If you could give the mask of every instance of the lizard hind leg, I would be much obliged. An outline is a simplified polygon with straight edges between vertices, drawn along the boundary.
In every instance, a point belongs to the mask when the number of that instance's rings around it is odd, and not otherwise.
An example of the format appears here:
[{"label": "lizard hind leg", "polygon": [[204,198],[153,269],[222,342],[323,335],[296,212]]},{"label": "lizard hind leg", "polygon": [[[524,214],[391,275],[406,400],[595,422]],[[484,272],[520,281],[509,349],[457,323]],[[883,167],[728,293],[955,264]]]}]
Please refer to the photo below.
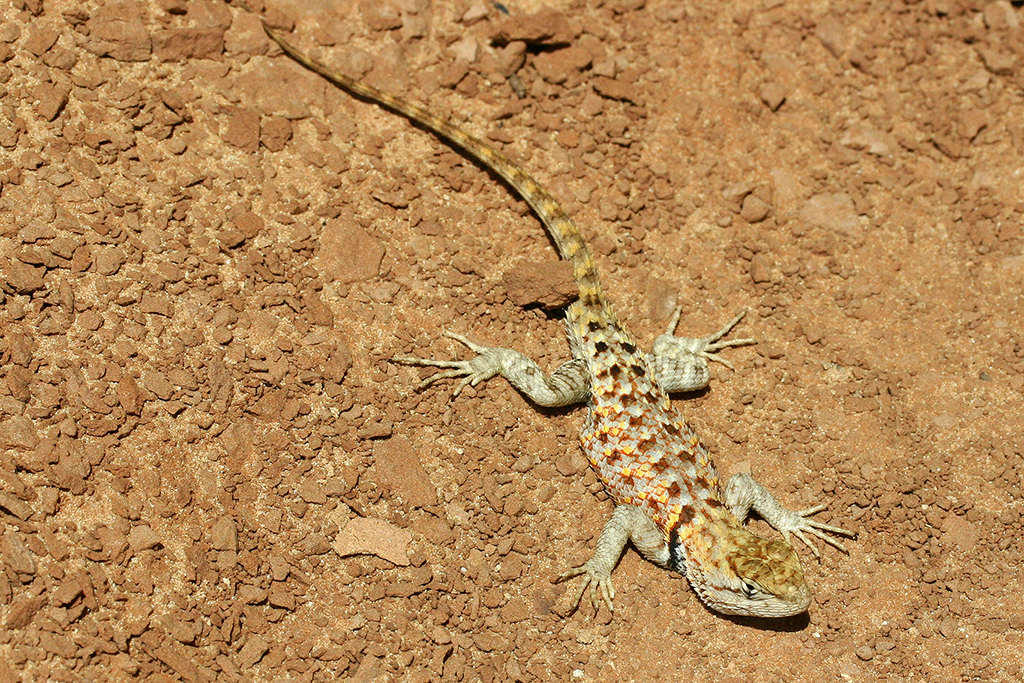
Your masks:
[{"label": "lizard hind leg", "polygon": [[456,387],[453,397],[457,397],[466,386],[475,386],[501,373],[502,364],[500,352],[506,349],[483,347],[458,334],[445,331],[444,336],[459,341],[477,354],[473,359],[449,361],[406,356],[393,357],[392,361],[405,365],[427,367],[448,368],[423,379],[417,387],[422,390],[441,379],[462,378]]},{"label": "lizard hind leg", "polygon": [[742,311],[731,320],[716,333],[702,338],[690,338],[678,337],[674,335],[681,313],[681,307],[677,307],[665,333],[656,338],[649,358],[656,374],[659,385],[665,390],[672,393],[698,390],[707,386],[710,378],[709,361],[717,361],[729,368],[734,368],[729,361],[718,354],[720,350],[731,347],[755,344],[756,340],[747,338],[727,340],[722,340],[744,316],[747,311]]},{"label": "lizard hind leg", "polygon": [[467,386],[475,386],[499,374],[537,405],[548,407],[564,406],[584,402],[589,396],[590,389],[589,370],[586,362],[578,358],[565,362],[548,377],[534,361],[513,349],[482,346],[457,333],[445,332],[445,336],[461,343],[477,355],[469,360],[438,360],[405,356],[394,357],[393,361],[405,365],[443,368],[421,382],[418,388],[423,389],[440,380],[461,378],[456,387],[453,397],[457,396]]}]

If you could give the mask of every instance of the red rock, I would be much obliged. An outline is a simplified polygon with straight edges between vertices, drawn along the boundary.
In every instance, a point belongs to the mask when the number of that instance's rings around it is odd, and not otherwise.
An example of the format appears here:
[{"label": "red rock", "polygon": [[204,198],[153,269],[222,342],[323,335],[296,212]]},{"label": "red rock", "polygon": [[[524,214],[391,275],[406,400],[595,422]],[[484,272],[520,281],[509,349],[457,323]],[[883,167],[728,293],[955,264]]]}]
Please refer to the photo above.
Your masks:
[{"label": "red rock", "polygon": [[637,104],[642,103],[638,89],[631,84],[626,83],[604,76],[596,76],[593,80],[593,86],[596,92],[602,96],[611,99],[629,101]]},{"label": "red rock", "polygon": [[31,517],[34,511],[28,504],[13,496],[0,490],[0,508],[15,516],[17,518],[26,521]]},{"label": "red rock", "polygon": [[857,230],[859,223],[852,198],[848,194],[838,193],[836,194],[821,194],[811,197],[800,210],[799,215],[801,219],[813,225],[845,234],[851,234]]},{"label": "red rock", "polygon": [[[53,485],[61,489],[69,491],[76,495],[84,493],[86,488],[85,479],[91,472],[91,465],[79,455],[67,452],[61,456],[60,461],[49,470],[49,477]],[[99,434],[91,434],[99,436],[109,432],[103,432]],[[81,424],[89,421],[81,420]]]},{"label": "red rock", "polygon": [[270,589],[267,600],[270,605],[276,607],[290,611],[294,610],[296,606],[296,600],[294,595],[282,584],[276,583]]},{"label": "red rock", "polygon": [[836,58],[840,58],[848,47],[849,39],[849,32],[845,26],[837,19],[831,16],[827,16],[818,23],[815,34],[827,50]]},{"label": "red rock", "polygon": [[46,597],[41,595],[27,598],[22,598],[15,600],[7,610],[7,617],[5,623],[6,628],[11,629],[21,629],[28,625],[39,610],[46,602]]},{"label": "red rock", "polygon": [[984,7],[982,15],[986,26],[991,29],[998,30],[1016,29],[1020,27],[1020,21],[1013,6],[1006,0],[997,0],[988,4]]},{"label": "red rock", "polygon": [[142,18],[143,10],[138,2],[114,2],[100,7],[88,22],[89,30],[89,39],[85,44],[86,49],[99,56],[109,56],[118,61],[147,61],[152,53],[152,47],[149,31]]},{"label": "red rock", "polygon": [[585,49],[578,47],[569,47],[567,48],[538,54],[534,61],[534,66],[544,80],[555,84],[563,83],[574,74],[588,68],[592,62],[591,54]]},{"label": "red rock", "polygon": [[501,610],[501,619],[507,623],[515,623],[521,621],[530,617],[533,613],[527,600],[520,596],[513,596],[504,606]]},{"label": "red rock", "polygon": [[144,374],[143,379],[143,383],[146,388],[162,400],[168,400],[173,396],[175,389],[173,385],[169,382],[164,374],[154,371],[149,371]]},{"label": "red rock", "polygon": [[26,368],[31,364],[36,347],[36,343],[33,337],[27,334],[11,331],[5,331],[9,350],[11,363]]},{"label": "red rock", "polygon": [[408,566],[410,562],[408,555],[408,546],[412,539],[412,533],[407,530],[399,528],[381,519],[357,517],[349,521],[336,536],[333,546],[335,551],[342,557],[359,554],[372,554],[400,566]]},{"label": "red rock", "polygon": [[50,597],[51,604],[59,606],[66,606],[71,604],[84,594],[84,589],[80,579],[64,580],[57,589],[51,592]]},{"label": "red rock", "polygon": [[264,147],[273,152],[281,152],[285,147],[287,142],[291,139],[293,132],[291,124],[287,119],[277,116],[273,116],[262,122],[260,140]]},{"label": "red rock", "polygon": [[296,492],[302,500],[308,503],[315,504],[325,504],[327,500],[327,496],[323,488],[317,482],[311,481],[306,481],[299,485]]},{"label": "red rock", "polygon": [[976,49],[987,69],[994,74],[999,75],[1008,76],[1013,74],[1016,68],[1017,56],[1010,52],[978,46]]},{"label": "red rock", "polygon": [[35,108],[40,117],[47,121],[53,121],[59,116],[68,102],[70,91],[70,87],[66,85],[44,83],[35,88],[34,95],[37,101]]},{"label": "red rock", "polygon": [[320,325],[328,328],[333,327],[334,320],[333,313],[329,306],[323,301],[319,294],[315,292],[305,294],[302,298],[302,313],[310,324]]},{"label": "red rock", "polygon": [[762,85],[759,91],[759,96],[766,106],[773,111],[777,111],[785,101],[786,97],[786,91],[784,87],[774,82],[770,82]]},{"label": "red rock", "polygon": [[146,525],[140,525],[132,528],[127,537],[127,541],[134,551],[147,550],[159,546],[162,542],[158,534],[150,527]]},{"label": "red rock", "polygon": [[237,527],[234,521],[227,517],[221,517],[214,525],[211,531],[211,547],[216,550],[221,551],[237,551]]},{"label": "red rock", "polygon": [[413,522],[412,526],[417,533],[427,539],[429,542],[439,546],[446,546],[454,541],[455,536],[449,524],[443,519],[436,517],[426,516]]},{"label": "red rock", "polygon": [[246,669],[253,666],[261,660],[270,649],[266,641],[256,633],[249,632],[246,642],[236,656],[236,662],[241,668]]},{"label": "red rock", "polygon": [[748,223],[757,223],[766,219],[770,212],[771,206],[759,198],[755,195],[751,194],[744,198],[740,214]]},{"label": "red rock", "polygon": [[408,440],[401,437],[394,437],[376,443],[373,451],[374,463],[371,469],[373,478],[389,497],[397,494],[413,507],[421,507],[435,504],[437,500],[436,490]]},{"label": "red rock", "polygon": [[573,278],[573,266],[564,260],[535,263],[522,263],[507,271],[502,276],[502,282],[509,300],[521,307],[537,304],[547,310],[563,308],[573,301],[578,295],[578,288]]},{"label": "red rock", "polygon": [[144,293],[139,306],[142,312],[158,314],[169,318],[174,316],[174,306],[166,296]]},{"label": "red rock", "polygon": [[246,604],[258,604],[266,600],[268,595],[268,591],[253,585],[248,584],[244,584],[238,587],[236,595],[237,599]]},{"label": "red rock", "polygon": [[24,42],[21,47],[37,57],[41,57],[45,53],[56,43],[59,37],[59,33],[51,27],[45,26],[34,26],[32,32]]},{"label": "red rock", "polygon": [[116,391],[119,403],[126,413],[133,415],[140,415],[145,401],[137,385],[131,376],[125,375],[118,383]]},{"label": "red rock", "polygon": [[224,50],[224,30],[216,28],[179,28],[160,31],[154,38],[154,52],[160,60],[181,62],[191,59],[209,59],[221,55]]},{"label": "red rock", "polygon": [[[57,237],[50,243],[49,248],[53,254],[63,259],[70,259],[76,249],[86,244],[83,238],[77,237]],[[97,168],[95,177],[99,177],[99,173]]]},{"label": "red rock", "polygon": [[320,241],[320,249],[317,256],[324,278],[340,284],[347,284],[367,280],[377,276],[385,253],[383,244],[356,224],[339,219],[334,219],[327,222],[323,229]]},{"label": "red rock", "polygon": [[17,415],[0,422],[0,448],[9,448],[32,449],[40,442],[35,425],[32,420],[24,416]]},{"label": "red rock", "polygon": [[389,3],[378,0],[363,0],[360,4],[360,11],[364,20],[369,28],[376,31],[382,31],[402,28],[402,17],[397,7]]},{"label": "red rock", "polygon": [[118,247],[111,247],[99,251],[94,256],[94,261],[97,272],[102,275],[115,275],[126,261],[126,257],[124,251]]},{"label": "red rock", "polygon": [[536,14],[508,19],[500,27],[495,35],[495,41],[500,44],[504,44],[514,41],[521,41],[535,45],[540,44],[547,45],[568,44],[572,42],[579,32],[571,26],[569,21],[565,14],[557,11],[543,11]]},{"label": "red rock", "polygon": [[32,374],[28,369],[20,366],[14,366],[9,369],[6,378],[6,383],[12,396],[23,403],[28,403],[31,399],[31,392],[30,387],[32,380]]},{"label": "red rock", "polygon": [[47,631],[40,631],[39,636],[40,644],[44,650],[64,659],[71,659],[77,654],[78,648],[73,641],[65,636]]},{"label": "red rock", "polygon": [[162,662],[175,672],[179,677],[187,683],[205,683],[209,680],[186,653],[186,649],[171,641],[163,642],[153,629],[144,632],[141,640],[148,654]]},{"label": "red rock", "polygon": [[13,260],[0,256],[0,281],[8,288],[19,294],[29,294],[43,289],[45,285],[43,277],[45,273],[45,268],[32,266],[21,261]]},{"label": "red rock", "polygon": [[264,393],[251,409],[254,414],[262,416],[269,419],[274,419],[280,417],[288,398],[287,391],[283,390],[271,390]]},{"label": "red rock", "polygon": [[36,574],[37,564],[33,554],[26,545],[20,533],[15,531],[7,531],[0,542],[0,548],[5,566],[17,574],[31,577]]},{"label": "red rock", "polygon": [[227,128],[222,136],[225,142],[231,145],[250,152],[254,152],[258,150],[260,138],[260,119],[259,114],[253,111],[237,107],[232,107],[227,110]]}]

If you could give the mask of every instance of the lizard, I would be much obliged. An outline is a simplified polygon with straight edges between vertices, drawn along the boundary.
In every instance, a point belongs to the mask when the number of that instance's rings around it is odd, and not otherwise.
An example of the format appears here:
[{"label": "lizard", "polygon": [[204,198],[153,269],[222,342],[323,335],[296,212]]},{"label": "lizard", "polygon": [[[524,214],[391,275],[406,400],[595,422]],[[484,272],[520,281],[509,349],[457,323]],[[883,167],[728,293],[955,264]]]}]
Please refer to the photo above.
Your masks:
[{"label": "lizard", "polygon": [[[309,57],[264,21],[264,32],[294,61],[355,96],[370,101],[425,128],[502,178],[530,206],[545,228],[562,258],[571,264],[579,295],[566,309],[565,323],[572,359],[546,375],[534,361],[513,349],[483,346],[453,332],[444,333],[477,354],[469,360],[440,360],[403,356],[392,359],[401,364],[440,368],[420,383],[421,389],[443,379],[459,378],[453,398],[464,389],[500,375],[535,404],[546,407],[586,404],[586,417],[580,436],[581,446],[615,505],[588,561],[559,575],[559,581],[581,577],[567,600],[577,609],[588,587],[595,613],[603,602],[614,611],[612,572],[629,542],[650,562],[683,575],[706,606],[722,614],[761,617],[785,617],[804,613],[812,602],[811,592],[790,539],[796,537],[820,557],[810,534],[846,552],[844,545],[828,534],[854,537],[855,533],[809,518],[826,507],[820,504],[797,512],[784,507],[775,496],[748,473],[736,473],[723,488],[709,452],[672,402],[669,394],[703,389],[710,381],[709,360],[732,366],[717,353],[725,348],[755,343],[750,339],[723,339],[743,317],[743,311],[714,335],[695,339],[674,336],[682,310],[677,306],[665,334],[657,338],[650,353],[642,352],[617,316],[604,290],[593,253],[580,230],[559,204],[530,174],[495,148],[421,106],[350,77]],[[763,538],[743,525],[752,510],[782,534],[784,540]]]}]

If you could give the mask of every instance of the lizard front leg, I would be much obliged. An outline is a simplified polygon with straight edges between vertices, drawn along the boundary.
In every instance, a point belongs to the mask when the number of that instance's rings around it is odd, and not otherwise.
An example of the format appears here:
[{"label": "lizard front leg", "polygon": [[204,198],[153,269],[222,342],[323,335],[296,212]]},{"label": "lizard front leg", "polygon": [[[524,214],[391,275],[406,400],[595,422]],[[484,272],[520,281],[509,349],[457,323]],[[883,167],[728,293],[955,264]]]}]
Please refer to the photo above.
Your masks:
[{"label": "lizard front leg", "polygon": [[583,359],[573,359],[561,365],[549,376],[545,375],[539,366],[531,359],[512,349],[479,345],[458,334],[445,331],[445,336],[460,342],[478,355],[468,360],[447,361],[409,357],[395,357],[393,361],[408,365],[448,368],[423,380],[419,387],[423,388],[441,379],[462,378],[456,387],[454,397],[458,395],[466,386],[475,386],[499,374],[537,405],[547,407],[565,406],[586,401],[590,392],[587,365]]},{"label": "lizard front leg", "polygon": [[820,553],[806,534],[813,535],[843,552],[848,552],[843,544],[828,534],[834,534],[855,538],[857,533],[813,520],[808,517],[825,509],[826,505],[818,505],[804,510],[794,511],[787,508],[765,487],[759,483],[748,473],[739,473],[731,477],[724,492],[724,500],[738,520],[744,521],[752,509],[775,529],[779,531],[788,542],[791,533],[810,548],[815,557],[820,557]]}]

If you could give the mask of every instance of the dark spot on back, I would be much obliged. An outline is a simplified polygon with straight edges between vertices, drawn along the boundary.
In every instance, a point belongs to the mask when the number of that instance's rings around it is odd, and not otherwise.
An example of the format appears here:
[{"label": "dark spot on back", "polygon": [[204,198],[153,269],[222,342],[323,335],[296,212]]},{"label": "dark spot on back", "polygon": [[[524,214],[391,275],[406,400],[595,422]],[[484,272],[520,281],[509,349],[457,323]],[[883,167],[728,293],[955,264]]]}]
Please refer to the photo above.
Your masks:
[{"label": "dark spot on back", "polygon": [[634,364],[630,366],[631,371],[638,377],[644,377],[646,374],[646,370],[642,365]]},{"label": "dark spot on back", "polygon": [[691,523],[695,516],[695,509],[691,506],[687,505],[682,507],[679,518],[679,523],[684,525]]},{"label": "dark spot on back", "polygon": [[588,324],[588,328],[590,332],[596,332],[602,328],[602,324],[600,322],[591,320]]},{"label": "dark spot on back", "polygon": [[645,454],[653,447],[656,445],[656,438],[643,439],[645,440],[638,441],[637,445],[637,449],[640,453]]},{"label": "dark spot on back", "polygon": [[624,342],[622,345],[623,350],[627,352],[628,354],[632,354],[636,352],[636,346],[628,342]]},{"label": "dark spot on back", "polygon": [[667,471],[671,467],[670,463],[667,458],[662,457],[652,461],[650,466],[652,471],[653,472],[660,475]]},{"label": "dark spot on back", "polygon": [[716,508],[723,508],[724,504],[720,501],[715,498],[710,498],[706,500],[707,507]]},{"label": "dark spot on back", "polygon": [[617,378],[621,377],[623,371],[622,366],[614,365],[609,368],[608,372],[613,378]]},{"label": "dark spot on back", "polygon": [[602,341],[598,341],[595,345],[595,350],[600,353],[605,352],[608,348],[607,342]]}]

